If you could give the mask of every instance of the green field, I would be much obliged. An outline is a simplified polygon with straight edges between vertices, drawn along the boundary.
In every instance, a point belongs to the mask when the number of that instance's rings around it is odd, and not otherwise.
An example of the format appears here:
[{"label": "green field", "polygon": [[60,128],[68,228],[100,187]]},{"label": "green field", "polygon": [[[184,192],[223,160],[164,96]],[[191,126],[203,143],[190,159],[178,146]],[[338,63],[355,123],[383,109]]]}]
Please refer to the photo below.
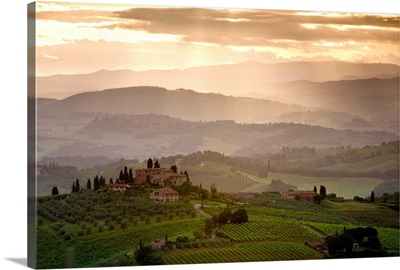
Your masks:
[{"label": "green field", "polygon": [[345,198],[353,198],[355,195],[364,198],[369,196],[372,190],[379,184],[386,180],[370,178],[342,177],[318,177],[306,176],[284,173],[278,173],[270,172],[266,178],[262,178],[245,172],[239,171],[232,172],[228,166],[218,166],[206,163],[204,167],[186,166],[181,166],[185,170],[190,171],[191,180],[196,184],[202,183],[203,187],[208,187],[215,182],[221,191],[236,191],[265,192],[270,182],[274,179],[278,179],[296,186],[300,190],[312,190],[314,186],[324,185],[327,189],[327,193],[333,193]]},{"label": "green field", "polygon": [[349,163],[343,163],[335,165],[324,167],[320,169],[326,170],[339,171],[355,171],[368,172],[374,170],[384,171],[388,169],[393,169],[398,168],[399,162],[399,154],[386,154],[388,155],[377,156],[357,162]]},{"label": "green field", "polygon": [[[342,231],[343,227],[352,228],[359,226],[374,226],[378,230],[383,249],[395,254],[399,247],[398,228],[392,228],[398,223],[398,212],[373,204],[350,202],[337,202],[323,201],[320,205],[292,200],[282,199],[279,194],[260,194],[243,206],[229,205],[232,212],[242,206],[247,210],[249,222],[241,224],[226,224],[221,228],[219,237],[198,239],[195,232],[203,229],[206,217],[199,212],[193,210],[193,205],[201,202],[197,200],[165,203],[156,203],[144,197],[125,198],[122,194],[110,191],[86,191],[82,194],[72,194],[58,198],[49,196],[41,198],[38,202],[39,209],[38,240],[38,268],[59,268],[67,266],[81,267],[127,265],[135,265],[133,255],[140,243],[148,244],[158,239],[165,239],[174,242],[180,237],[187,237],[189,242],[176,248],[159,252],[166,264],[214,263],[316,259],[323,259],[325,254],[315,250],[304,243],[322,243],[324,236]],[[204,206],[211,206],[202,210],[208,215],[217,215],[226,208],[227,204],[223,202],[205,201]]]},{"label": "green field", "polygon": [[300,243],[282,242],[246,242],[229,247],[219,248],[204,248],[185,250],[173,252],[166,252],[165,258],[166,264],[188,264],[211,263],[246,262],[269,261],[297,260],[312,259],[320,259],[324,256],[322,254]]},{"label": "green field", "polygon": [[341,178],[329,177],[320,177],[304,176],[282,173],[269,173],[268,179],[279,179],[286,183],[290,183],[298,187],[299,190],[312,190],[315,184],[318,189],[320,185],[324,185],[327,189],[327,193],[334,193],[341,197],[348,198],[352,198],[355,196],[366,197],[370,195],[375,186],[383,182],[384,180],[368,178],[349,178],[345,177]]}]

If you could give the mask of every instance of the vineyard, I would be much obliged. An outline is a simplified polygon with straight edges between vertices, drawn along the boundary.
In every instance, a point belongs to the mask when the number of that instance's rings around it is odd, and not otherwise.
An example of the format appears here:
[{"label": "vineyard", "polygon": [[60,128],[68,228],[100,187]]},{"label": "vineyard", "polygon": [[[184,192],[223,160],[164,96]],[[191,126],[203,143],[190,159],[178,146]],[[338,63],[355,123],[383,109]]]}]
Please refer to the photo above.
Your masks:
[{"label": "vineyard", "polygon": [[236,241],[279,241],[298,242],[302,243],[309,241],[319,240],[318,236],[314,234],[302,226],[300,221],[294,220],[280,218],[272,218],[274,217],[263,220],[265,221],[252,221],[242,224],[227,224],[224,228],[224,234]]},{"label": "vineyard", "polygon": [[[157,250],[165,264],[185,264],[266,261],[320,259],[328,255],[322,250],[317,250],[317,246],[323,244],[325,236],[342,233],[345,227],[349,229],[361,226],[370,226],[378,221],[370,215],[385,216],[382,220],[382,226],[375,226],[383,250],[398,256],[399,244],[399,229],[390,227],[394,223],[385,221],[398,219],[398,212],[378,205],[362,203],[338,203],[325,201],[320,205],[283,199],[277,194],[259,194],[245,204],[235,205],[220,202],[205,200],[203,209],[199,212],[193,208],[195,204],[199,205],[202,201],[183,198],[179,202],[157,203],[143,196],[126,197],[119,193],[110,191],[86,191],[80,194],[39,197],[38,203],[38,268],[60,268],[66,266],[66,254],[73,254],[74,267],[112,266],[121,265],[137,265],[134,255],[140,244],[148,245],[157,240],[168,239],[170,246]],[[237,224],[230,222],[215,228],[211,236],[205,234],[206,221],[212,216],[216,217],[228,207],[232,213],[241,208],[245,209],[248,216],[247,222]],[[185,242],[177,241],[186,238]]]},{"label": "vineyard", "polygon": [[157,239],[162,239],[167,236],[172,240],[179,236],[185,235],[192,236],[192,232],[203,224],[202,219],[184,219],[166,222],[161,224],[156,223],[147,225],[146,224],[134,226],[132,225],[124,229],[115,229],[110,232],[108,228],[99,234],[98,230],[90,235],[83,234],[82,236],[72,235],[70,240],[66,240],[62,237],[54,233],[47,224],[39,226],[40,235],[39,248],[44,251],[43,259],[39,258],[39,268],[45,268],[57,261],[57,266],[63,261],[59,259],[61,254],[63,255],[72,246],[75,250],[77,267],[83,267],[94,264],[101,258],[107,258],[123,250],[136,249],[141,241],[148,243]]},{"label": "vineyard", "polygon": [[204,249],[205,248],[185,250],[174,252],[165,252],[164,260],[168,264],[187,264],[210,263],[243,262],[270,261],[296,260],[307,259],[318,259],[323,258],[322,254],[300,243],[284,242],[246,242],[231,247]]},{"label": "vineyard", "polygon": [[184,235],[192,237],[193,231],[202,226],[204,219],[197,215],[190,204],[183,202],[173,202],[166,204],[160,204],[142,197],[132,197],[128,198],[117,192],[109,191],[94,192],[88,191],[78,194],[71,194],[67,196],[52,197],[48,196],[38,198],[38,268],[51,268],[63,266],[64,261],[59,259],[64,257],[66,252],[72,248],[75,255],[75,266],[84,267],[95,263],[102,258],[107,258],[123,250],[134,249],[139,245],[139,241],[146,243],[168,236],[172,239]]}]

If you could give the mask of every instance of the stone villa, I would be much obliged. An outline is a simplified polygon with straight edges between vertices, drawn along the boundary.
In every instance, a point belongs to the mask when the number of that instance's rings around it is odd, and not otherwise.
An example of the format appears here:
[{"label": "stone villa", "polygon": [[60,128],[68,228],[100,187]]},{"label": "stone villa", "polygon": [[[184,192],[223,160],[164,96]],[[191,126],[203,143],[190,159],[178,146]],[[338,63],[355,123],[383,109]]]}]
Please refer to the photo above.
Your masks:
[{"label": "stone villa", "polygon": [[136,184],[149,183],[157,185],[161,187],[172,186],[177,186],[181,185],[187,181],[187,175],[184,174],[176,173],[171,169],[163,168],[145,168],[141,169],[137,169],[135,172],[135,176],[134,183]]},{"label": "stone villa", "polygon": [[156,200],[162,202],[174,201],[178,201],[179,199],[179,193],[176,191],[170,188],[159,188],[161,189],[156,189],[151,192],[150,195],[150,199]]}]

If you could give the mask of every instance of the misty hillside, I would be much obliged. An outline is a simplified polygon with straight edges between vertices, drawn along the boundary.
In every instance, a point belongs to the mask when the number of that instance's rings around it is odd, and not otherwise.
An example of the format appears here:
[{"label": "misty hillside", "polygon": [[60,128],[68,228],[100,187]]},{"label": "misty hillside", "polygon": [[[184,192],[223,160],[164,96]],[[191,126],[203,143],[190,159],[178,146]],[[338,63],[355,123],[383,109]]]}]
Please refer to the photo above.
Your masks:
[{"label": "misty hillside", "polygon": [[[272,64],[250,61],[245,63],[210,66],[194,67],[182,70],[158,70],[142,71],[120,70],[114,71],[102,70],[87,74],[65,75],[56,75],[37,78],[37,91],[39,97],[48,97],[63,98],[77,93],[104,89],[143,85],[161,85],[169,89],[188,88],[203,92],[220,92],[226,95],[237,95],[250,90],[244,87],[248,84],[262,84],[263,88],[270,83],[303,80],[318,82],[339,80],[351,78],[385,78],[399,76],[399,66],[391,64],[379,64],[349,63],[336,61],[324,62],[293,62]],[[237,87],[224,88],[225,84],[233,84]]]},{"label": "misty hillside", "polygon": [[374,145],[398,139],[397,134],[380,131],[368,131],[338,130],[316,126],[288,123],[256,124],[239,124],[232,121],[203,121],[193,122],[156,114],[134,115],[112,115],[100,114],[92,120],[85,114],[74,113],[70,115],[63,115],[61,119],[54,116],[46,119],[40,118],[41,125],[52,132],[38,136],[38,143],[41,147],[38,156],[42,157],[81,156],[85,157],[96,156],[106,156],[110,158],[135,158],[142,160],[149,156],[166,156],[192,153],[198,151],[211,150],[234,156],[250,156],[256,154],[280,151],[283,146],[311,146],[319,148],[341,145],[351,145],[355,146]]},{"label": "misty hillside", "polygon": [[285,104],[271,101],[251,98],[239,98],[210,93],[198,93],[194,91],[181,89],[172,91],[159,87],[144,87],[134,87],[114,89],[92,92],[81,93],[50,104],[41,108],[38,113],[41,115],[56,115],[67,114],[75,112],[97,112],[115,114],[125,113],[130,114],[141,114],[150,113],[167,115],[193,121],[233,120],[240,122],[257,122],[269,120],[278,115],[285,113],[304,110],[301,106]]},{"label": "misty hillside", "polygon": [[273,100],[284,103],[288,103],[346,113],[366,118],[387,117],[398,119],[399,85],[399,77],[394,78],[384,79],[371,78],[373,79],[348,80],[321,82],[299,81],[276,83],[252,83],[239,85],[229,84],[219,85],[220,88],[243,89],[247,89],[247,92],[243,92],[238,96]]},{"label": "misty hillside", "polygon": [[[399,86],[399,77],[387,79],[371,79],[338,81],[318,82],[303,81],[271,84],[268,88],[270,95],[263,95],[263,88],[259,88],[258,97],[270,98],[272,96],[279,97],[279,99],[305,106],[310,106],[333,110],[370,118],[373,117],[385,117],[398,118]],[[254,93],[249,95],[253,97]]]},{"label": "misty hillside", "polygon": [[151,87],[147,86],[122,88],[82,93],[58,101],[54,100],[40,99],[39,115],[58,115],[79,112],[143,114],[150,113],[168,115],[182,119],[198,121],[231,120],[243,123],[282,122],[292,122],[344,129],[398,131],[398,119],[399,81],[397,77],[392,79],[375,79],[344,81],[335,81],[319,83],[303,81],[274,84],[270,87],[270,92],[280,96],[281,102],[268,100],[263,94],[258,94],[259,98],[235,97],[212,93],[200,93],[190,90],[179,89],[174,91],[159,87]]}]

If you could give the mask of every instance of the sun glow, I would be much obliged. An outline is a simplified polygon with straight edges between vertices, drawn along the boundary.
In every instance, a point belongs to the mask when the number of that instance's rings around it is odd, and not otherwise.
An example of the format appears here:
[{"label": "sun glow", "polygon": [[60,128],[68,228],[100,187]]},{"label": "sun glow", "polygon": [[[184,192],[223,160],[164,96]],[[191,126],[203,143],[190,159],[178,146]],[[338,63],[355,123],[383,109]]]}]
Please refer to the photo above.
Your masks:
[{"label": "sun glow", "polygon": [[[123,67],[136,70],[153,69],[185,68],[191,66],[208,65],[212,63],[239,62],[250,60],[257,60],[269,62],[278,62],[295,60],[314,61],[334,60],[349,61],[374,61],[384,59],[385,62],[399,63],[398,38],[399,29],[395,23],[397,15],[361,15],[356,13],[269,11],[240,9],[212,8],[193,13],[194,8],[179,10],[177,8],[158,6],[153,12],[152,7],[146,6],[103,4],[37,2],[36,44],[42,58],[47,61],[46,73],[56,70],[61,74],[64,67],[56,66],[64,59],[70,59],[89,52],[93,59],[100,59],[105,55],[99,52],[108,52],[114,56],[108,61],[104,61],[106,68]],[[102,68],[101,64],[88,61],[86,69],[91,71]],[[143,13],[139,10],[129,10],[136,8],[145,8]],[[124,17],[119,14],[114,11],[123,11]],[[111,59],[124,59],[117,63]],[[160,19],[160,12],[162,7],[162,14]],[[74,70],[72,65],[69,70]],[[81,66],[80,72],[84,70]]]},{"label": "sun glow", "polygon": [[318,28],[319,27],[315,24],[300,24],[301,26],[307,29],[313,30]]}]

